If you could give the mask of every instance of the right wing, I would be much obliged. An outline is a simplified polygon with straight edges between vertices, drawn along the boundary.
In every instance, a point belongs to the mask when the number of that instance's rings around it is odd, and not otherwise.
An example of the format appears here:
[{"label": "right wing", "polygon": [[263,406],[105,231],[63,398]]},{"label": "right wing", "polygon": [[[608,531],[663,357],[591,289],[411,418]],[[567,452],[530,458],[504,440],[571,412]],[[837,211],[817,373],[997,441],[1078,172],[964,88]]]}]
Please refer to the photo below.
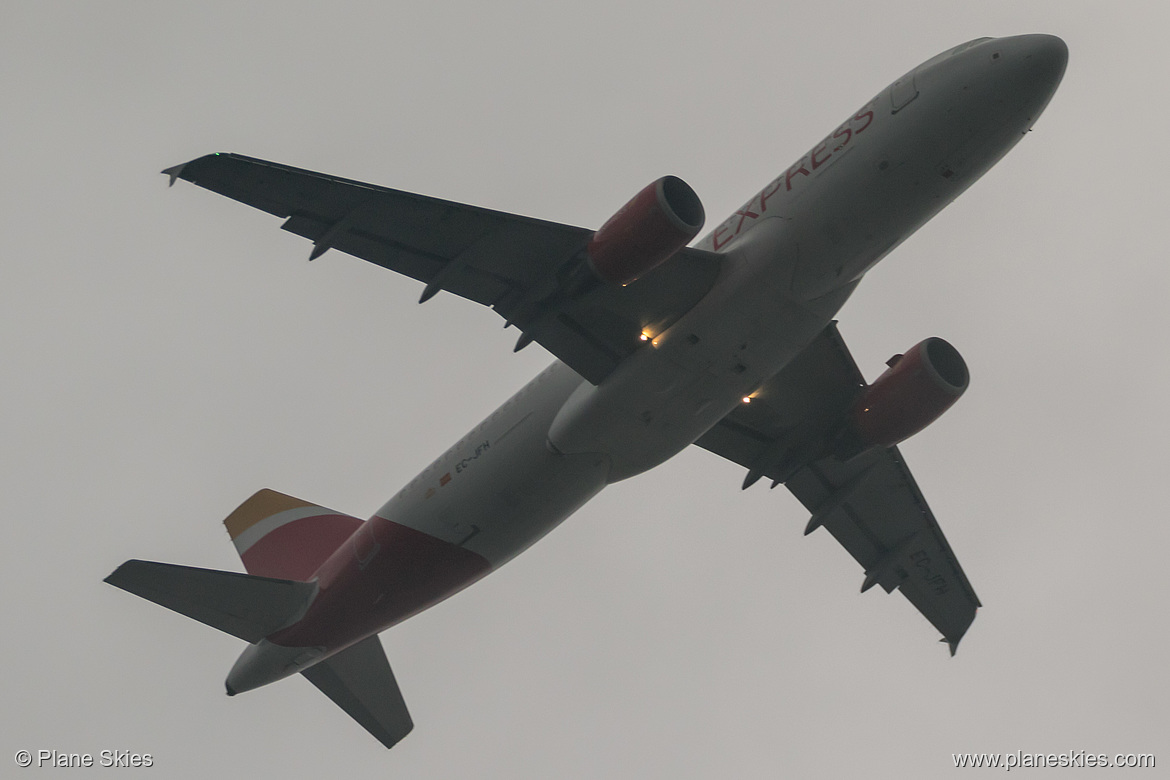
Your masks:
[{"label": "right wing", "polygon": [[874,448],[846,461],[829,454],[837,426],[866,383],[832,322],[800,355],[762,386],[750,404],[741,405],[695,443],[748,469],[745,488],[763,476],[773,480],[773,488],[782,482],[812,514],[804,533],[825,527],[865,570],[862,592],[878,584],[888,593],[898,589],[939,630],[953,653],[973,619],[980,603],[897,448]]},{"label": "right wing", "polygon": [[593,384],[600,383],[620,361],[642,345],[641,332],[647,328],[659,333],[692,308],[710,289],[721,268],[721,255],[695,249],[684,249],[656,269],[623,288],[598,283],[580,294],[567,297],[557,293],[594,231],[360,183],[234,154],[211,154],[164,171],[174,181],[180,178],[285,219],[281,228],[314,241],[311,260],[332,247],[425,283],[423,301],[441,289],[491,307],[525,333],[518,345],[535,340]]}]

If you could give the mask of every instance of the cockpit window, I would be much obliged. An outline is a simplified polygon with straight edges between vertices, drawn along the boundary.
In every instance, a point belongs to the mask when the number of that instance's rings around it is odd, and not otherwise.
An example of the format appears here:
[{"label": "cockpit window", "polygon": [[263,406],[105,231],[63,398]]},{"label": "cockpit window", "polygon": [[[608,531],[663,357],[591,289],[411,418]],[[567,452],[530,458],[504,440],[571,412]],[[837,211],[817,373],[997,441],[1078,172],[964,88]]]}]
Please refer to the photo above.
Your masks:
[{"label": "cockpit window", "polygon": [[956,47],[950,51],[950,55],[957,54],[967,49],[986,41],[992,40],[992,37],[981,37],[962,44]]},{"label": "cockpit window", "polygon": [[982,43],[993,39],[989,37],[982,37],[967,42],[948,50],[942,52],[919,66],[918,71],[922,71],[938,63],[943,60],[960,53],[970,48]]}]

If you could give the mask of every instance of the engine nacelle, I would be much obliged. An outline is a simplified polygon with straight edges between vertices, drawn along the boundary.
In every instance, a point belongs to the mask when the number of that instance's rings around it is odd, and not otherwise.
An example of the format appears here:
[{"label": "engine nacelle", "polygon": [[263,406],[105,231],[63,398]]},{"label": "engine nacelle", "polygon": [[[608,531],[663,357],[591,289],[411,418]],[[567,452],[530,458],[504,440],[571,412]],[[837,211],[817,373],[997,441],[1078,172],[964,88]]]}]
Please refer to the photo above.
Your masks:
[{"label": "engine nacelle", "polygon": [[955,348],[943,339],[932,337],[918,343],[908,351],[890,361],[890,368],[865,389],[851,411],[846,430],[846,448],[854,451],[876,446],[892,446],[910,437],[941,416],[968,389],[969,373],[964,360]]},{"label": "engine nacelle", "polygon": [[691,187],[678,177],[665,176],[642,189],[594,234],[586,249],[590,269],[601,281],[616,285],[627,284],[659,265],[689,243],[699,232],[705,222],[705,214],[700,199]]}]

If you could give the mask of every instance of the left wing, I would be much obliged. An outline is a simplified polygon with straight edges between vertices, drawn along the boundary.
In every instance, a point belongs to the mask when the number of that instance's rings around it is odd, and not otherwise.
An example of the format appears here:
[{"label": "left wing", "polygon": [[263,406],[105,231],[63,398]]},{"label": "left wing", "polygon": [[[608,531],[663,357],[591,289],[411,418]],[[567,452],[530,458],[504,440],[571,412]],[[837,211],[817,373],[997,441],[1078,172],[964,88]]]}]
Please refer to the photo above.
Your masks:
[{"label": "left wing", "polygon": [[941,633],[953,653],[981,605],[897,448],[875,448],[843,462],[830,452],[836,426],[866,383],[832,322],[812,344],[760,389],[750,403],[737,408],[696,443],[749,469],[744,488],[763,476],[784,484],[812,514],[804,534],[824,526],[866,570],[862,591],[880,584],[887,593],[898,588]]},{"label": "left wing", "polygon": [[174,181],[180,178],[285,219],[281,228],[314,241],[310,261],[331,247],[426,283],[421,301],[443,289],[490,307],[524,332],[518,347],[535,340],[593,384],[600,383],[617,364],[640,346],[643,328],[661,332],[697,303],[712,286],[722,264],[719,254],[685,248],[656,269],[624,287],[597,284],[577,294],[563,295],[566,278],[594,231],[375,186],[234,154],[211,154],[164,171]]}]

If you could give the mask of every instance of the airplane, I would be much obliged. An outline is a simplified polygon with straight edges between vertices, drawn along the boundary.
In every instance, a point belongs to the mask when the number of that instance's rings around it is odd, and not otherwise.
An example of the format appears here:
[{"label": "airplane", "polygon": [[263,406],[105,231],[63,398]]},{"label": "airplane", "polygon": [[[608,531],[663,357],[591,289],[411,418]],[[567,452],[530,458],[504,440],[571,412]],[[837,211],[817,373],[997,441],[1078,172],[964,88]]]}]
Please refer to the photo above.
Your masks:
[{"label": "airplane", "polygon": [[944,413],[968,387],[969,371],[958,351],[943,339],[929,337],[893,359],[872,385],[866,382],[839,334],[834,316],[871,268],[978,179],[1029,131],[1052,97],[1067,67],[1067,46],[1053,35],[974,39],[926,60],[865,103],[691,248],[705,221],[701,199],[683,180],[669,175],[646,186],[596,231],[393,190],[228,153],[210,154],[162,172],[281,217],[283,229],[312,240],[311,261],[333,248],[422,281],[421,303],[443,290],[490,307],[519,332],[516,350],[536,341],[557,360],[419,474],[366,521],[265,488],[248,499],[224,520],[247,574],[130,559],[104,581],[249,642],[225,680],[230,696],[301,673],[387,747],[397,744],[414,726],[377,634],[455,594],[523,552],[607,486],[653,468],[694,444],[747,468],[743,489],[763,478],[785,486],[811,513],[804,534],[825,527],[865,569],[862,589],[899,590],[941,634],[952,655],[981,605],[896,446]]}]

